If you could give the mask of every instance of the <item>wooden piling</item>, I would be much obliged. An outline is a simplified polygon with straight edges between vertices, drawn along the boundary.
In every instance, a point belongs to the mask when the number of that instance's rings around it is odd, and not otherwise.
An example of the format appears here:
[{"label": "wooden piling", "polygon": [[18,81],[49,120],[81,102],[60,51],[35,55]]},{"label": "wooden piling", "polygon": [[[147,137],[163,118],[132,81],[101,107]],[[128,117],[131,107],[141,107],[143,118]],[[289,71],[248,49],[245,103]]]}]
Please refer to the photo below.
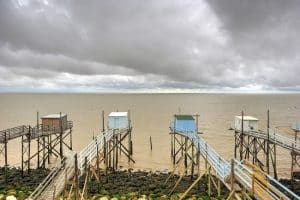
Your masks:
[{"label": "wooden piling", "polygon": [[185,140],[184,145],[184,160],[185,174],[187,174],[187,144],[188,146],[187,142],[188,142],[186,137],[183,139]]},{"label": "wooden piling", "polygon": [[31,153],[31,137],[32,129],[29,125],[28,141],[28,167],[27,171],[28,169],[28,174],[30,174],[30,167]]},{"label": "wooden piling", "polygon": [[235,189],[234,186],[235,180],[234,165],[234,161],[232,158],[231,163],[231,191],[232,193]]},{"label": "wooden piling", "polygon": [[[40,168],[40,138],[38,135],[37,142],[37,168]],[[39,132],[39,112],[37,112],[37,121],[36,132]]]},{"label": "wooden piling", "polygon": [[[96,159],[96,164],[97,176],[100,177],[100,167],[99,154],[100,153],[99,150],[98,144],[99,146],[97,138],[95,139],[96,147],[97,156]],[[105,157],[104,158],[105,160]]]},{"label": "wooden piling", "polygon": [[4,137],[4,145],[5,145],[4,149],[5,153],[5,182],[7,182],[8,172],[8,160],[7,155],[8,157],[7,153],[8,155],[7,145],[8,141],[7,140],[7,133],[5,130]]},{"label": "wooden piling", "polygon": [[118,135],[116,135],[115,138],[115,158],[116,156],[115,161],[115,168],[117,171],[118,167],[118,153],[119,155],[118,150]]},{"label": "wooden piling", "polygon": [[170,147],[171,153],[171,158],[173,158],[173,141],[172,134],[170,134],[170,138],[171,146],[170,145],[171,149]]},{"label": "wooden piling", "polygon": [[191,182],[193,180],[194,176],[194,142],[192,139],[192,157],[191,172]]},{"label": "wooden piling", "polygon": [[243,160],[243,153],[244,139],[244,113],[242,110],[242,123],[241,127],[240,140],[240,160]]},{"label": "wooden piling", "polygon": [[75,181],[74,186],[75,184],[74,195],[74,199],[77,200],[78,200],[79,196],[79,183],[78,174],[79,176],[78,165],[77,154],[75,154],[75,173],[74,178],[75,176]]},{"label": "wooden piling", "polygon": [[211,168],[209,165],[207,177],[208,181],[208,195],[210,199],[211,196]]},{"label": "wooden piling", "polygon": [[150,149],[152,152],[152,140],[151,135],[149,139],[150,139]]},{"label": "wooden piling", "polygon": [[269,134],[270,124],[269,113],[269,109],[267,112],[267,134],[266,149],[266,160],[267,174],[270,174],[270,166],[269,162],[270,158],[270,138]]},{"label": "wooden piling", "polygon": [[22,135],[21,138],[22,142],[21,140],[21,152],[22,150],[21,164],[22,177],[24,177],[24,143],[23,145],[24,139],[24,135]]},{"label": "wooden piling", "polygon": [[104,114],[104,110],[102,110],[102,132],[106,131],[105,130],[105,123]]},{"label": "wooden piling", "polygon": [[60,130],[60,140],[59,138],[60,142],[59,140],[60,144],[60,157],[62,160],[63,156],[63,131],[62,120],[62,116],[60,111],[60,118],[59,122]]}]

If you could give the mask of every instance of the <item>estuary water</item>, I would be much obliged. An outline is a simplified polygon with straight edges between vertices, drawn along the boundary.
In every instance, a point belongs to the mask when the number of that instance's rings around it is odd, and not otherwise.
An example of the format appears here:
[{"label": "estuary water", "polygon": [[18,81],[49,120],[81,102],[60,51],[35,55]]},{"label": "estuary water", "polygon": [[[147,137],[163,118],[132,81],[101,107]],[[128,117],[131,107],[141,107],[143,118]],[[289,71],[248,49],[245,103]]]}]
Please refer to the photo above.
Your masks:
[{"label": "estuary water", "polygon": [[[229,161],[234,156],[234,136],[233,131],[227,130],[233,125],[234,115],[240,115],[242,109],[246,115],[256,116],[259,120],[259,129],[266,130],[267,109],[270,109],[271,128],[279,127],[280,133],[289,137],[294,138],[293,133],[290,129],[291,124],[300,120],[300,94],[0,94],[0,130],[20,125],[36,125],[36,113],[38,110],[41,116],[49,114],[62,112],[68,114],[68,120],[74,121],[73,136],[73,144],[74,150],[79,151],[91,141],[92,137],[100,132],[102,126],[101,111],[104,110],[106,118],[109,113],[113,111],[126,111],[130,109],[133,129],[133,156],[137,163],[129,167],[151,170],[159,170],[172,169],[170,153],[170,145],[169,124],[174,114],[199,114],[199,130],[205,134],[200,135],[221,155]],[[279,147],[277,149],[278,172],[280,177],[289,177],[291,161],[291,157],[289,152]],[[9,152],[8,161],[10,165],[19,165],[21,161],[21,140],[15,140],[8,143],[8,149]],[[149,141],[150,135],[152,137],[153,149],[151,152]],[[128,166],[125,158],[120,162],[124,167]],[[3,155],[0,155],[0,164],[3,165],[4,159]]]}]

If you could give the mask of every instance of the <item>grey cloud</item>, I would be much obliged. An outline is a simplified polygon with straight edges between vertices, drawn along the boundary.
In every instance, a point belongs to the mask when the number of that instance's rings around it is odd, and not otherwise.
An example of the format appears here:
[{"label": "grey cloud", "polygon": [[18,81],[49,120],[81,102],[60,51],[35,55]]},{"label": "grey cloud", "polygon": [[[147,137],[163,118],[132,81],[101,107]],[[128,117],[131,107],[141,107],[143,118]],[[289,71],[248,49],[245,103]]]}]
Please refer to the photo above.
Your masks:
[{"label": "grey cloud", "polygon": [[[5,78],[13,86],[13,81],[21,77],[23,81],[29,83],[31,79],[40,79],[44,86],[59,87],[54,84],[66,73],[70,78],[63,82],[64,86],[72,88],[81,87],[138,89],[143,88],[188,88],[192,89],[201,88],[236,88],[252,86],[259,86],[263,88],[274,88],[283,89],[300,87],[300,82],[295,75],[299,70],[299,57],[297,52],[300,50],[298,34],[300,30],[299,13],[300,2],[295,1],[285,1],[281,0],[269,1],[248,0],[210,1],[150,1],[128,0],[120,2],[116,0],[108,1],[87,1],[71,0],[61,1],[57,0],[49,1],[4,1],[0,1],[0,65],[11,74],[11,79]],[[72,80],[75,76],[77,81]]]}]

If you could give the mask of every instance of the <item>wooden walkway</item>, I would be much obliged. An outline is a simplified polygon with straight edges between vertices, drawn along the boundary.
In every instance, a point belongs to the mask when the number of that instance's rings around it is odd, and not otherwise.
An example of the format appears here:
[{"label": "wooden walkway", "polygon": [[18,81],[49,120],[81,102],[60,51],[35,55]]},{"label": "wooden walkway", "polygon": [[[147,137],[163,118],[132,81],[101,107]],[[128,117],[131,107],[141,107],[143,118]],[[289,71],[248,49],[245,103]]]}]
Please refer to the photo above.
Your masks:
[{"label": "wooden walkway", "polygon": [[[64,157],[62,161],[57,163],[57,165],[53,168],[49,174],[30,196],[28,199],[37,200],[35,199],[44,200],[53,199],[57,199],[64,189],[67,182],[72,179],[75,173],[75,152],[71,151]],[[115,135],[121,134],[126,132],[130,129],[122,129],[117,131],[109,130],[101,133],[85,147],[82,151],[78,153],[78,160],[79,176],[83,175],[84,172],[85,164],[91,164],[98,155],[97,148],[99,152],[102,150],[106,141],[110,141],[113,137]]]},{"label": "wooden walkway", "polygon": [[[54,134],[57,134],[61,132],[61,129],[57,127],[56,128],[54,127],[43,126],[41,123],[39,126],[32,127],[28,125],[23,125],[4,130],[0,131],[0,143],[4,143],[17,138],[30,135],[30,139],[35,139],[42,136],[46,136]],[[64,130],[65,130],[69,129],[73,127],[73,123],[72,121],[68,121],[67,125]]]},{"label": "wooden walkway", "polygon": [[232,164],[225,160],[201,137],[195,132],[174,131],[170,126],[172,132],[182,135],[188,138],[193,143],[196,148],[200,153],[208,162],[215,172],[216,176],[220,180],[232,190],[229,185],[229,177],[233,176],[235,180],[257,199],[267,200],[271,199],[278,200],[300,199],[300,197],[298,196],[271,176],[266,174],[259,169],[255,166],[246,161],[241,161],[233,160]]}]

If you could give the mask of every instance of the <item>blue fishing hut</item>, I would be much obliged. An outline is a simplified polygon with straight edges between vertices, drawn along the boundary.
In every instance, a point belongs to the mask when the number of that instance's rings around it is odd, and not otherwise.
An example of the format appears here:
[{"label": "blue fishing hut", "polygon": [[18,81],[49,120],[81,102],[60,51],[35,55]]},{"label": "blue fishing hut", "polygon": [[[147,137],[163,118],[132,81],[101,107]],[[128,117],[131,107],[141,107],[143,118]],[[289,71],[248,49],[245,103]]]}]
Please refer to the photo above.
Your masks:
[{"label": "blue fishing hut", "polygon": [[128,112],[111,112],[108,117],[108,128],[111,129],[120,129],[129,128],[129,121]]},{"label": "blue fishing hut", "polygon": [[175,114],[174,119],[171,123],[171,124],[170,128],[172,132],[183,133],[188,133],[197,132],[197,128],[196,121],[192,115],[176,115]]}]

